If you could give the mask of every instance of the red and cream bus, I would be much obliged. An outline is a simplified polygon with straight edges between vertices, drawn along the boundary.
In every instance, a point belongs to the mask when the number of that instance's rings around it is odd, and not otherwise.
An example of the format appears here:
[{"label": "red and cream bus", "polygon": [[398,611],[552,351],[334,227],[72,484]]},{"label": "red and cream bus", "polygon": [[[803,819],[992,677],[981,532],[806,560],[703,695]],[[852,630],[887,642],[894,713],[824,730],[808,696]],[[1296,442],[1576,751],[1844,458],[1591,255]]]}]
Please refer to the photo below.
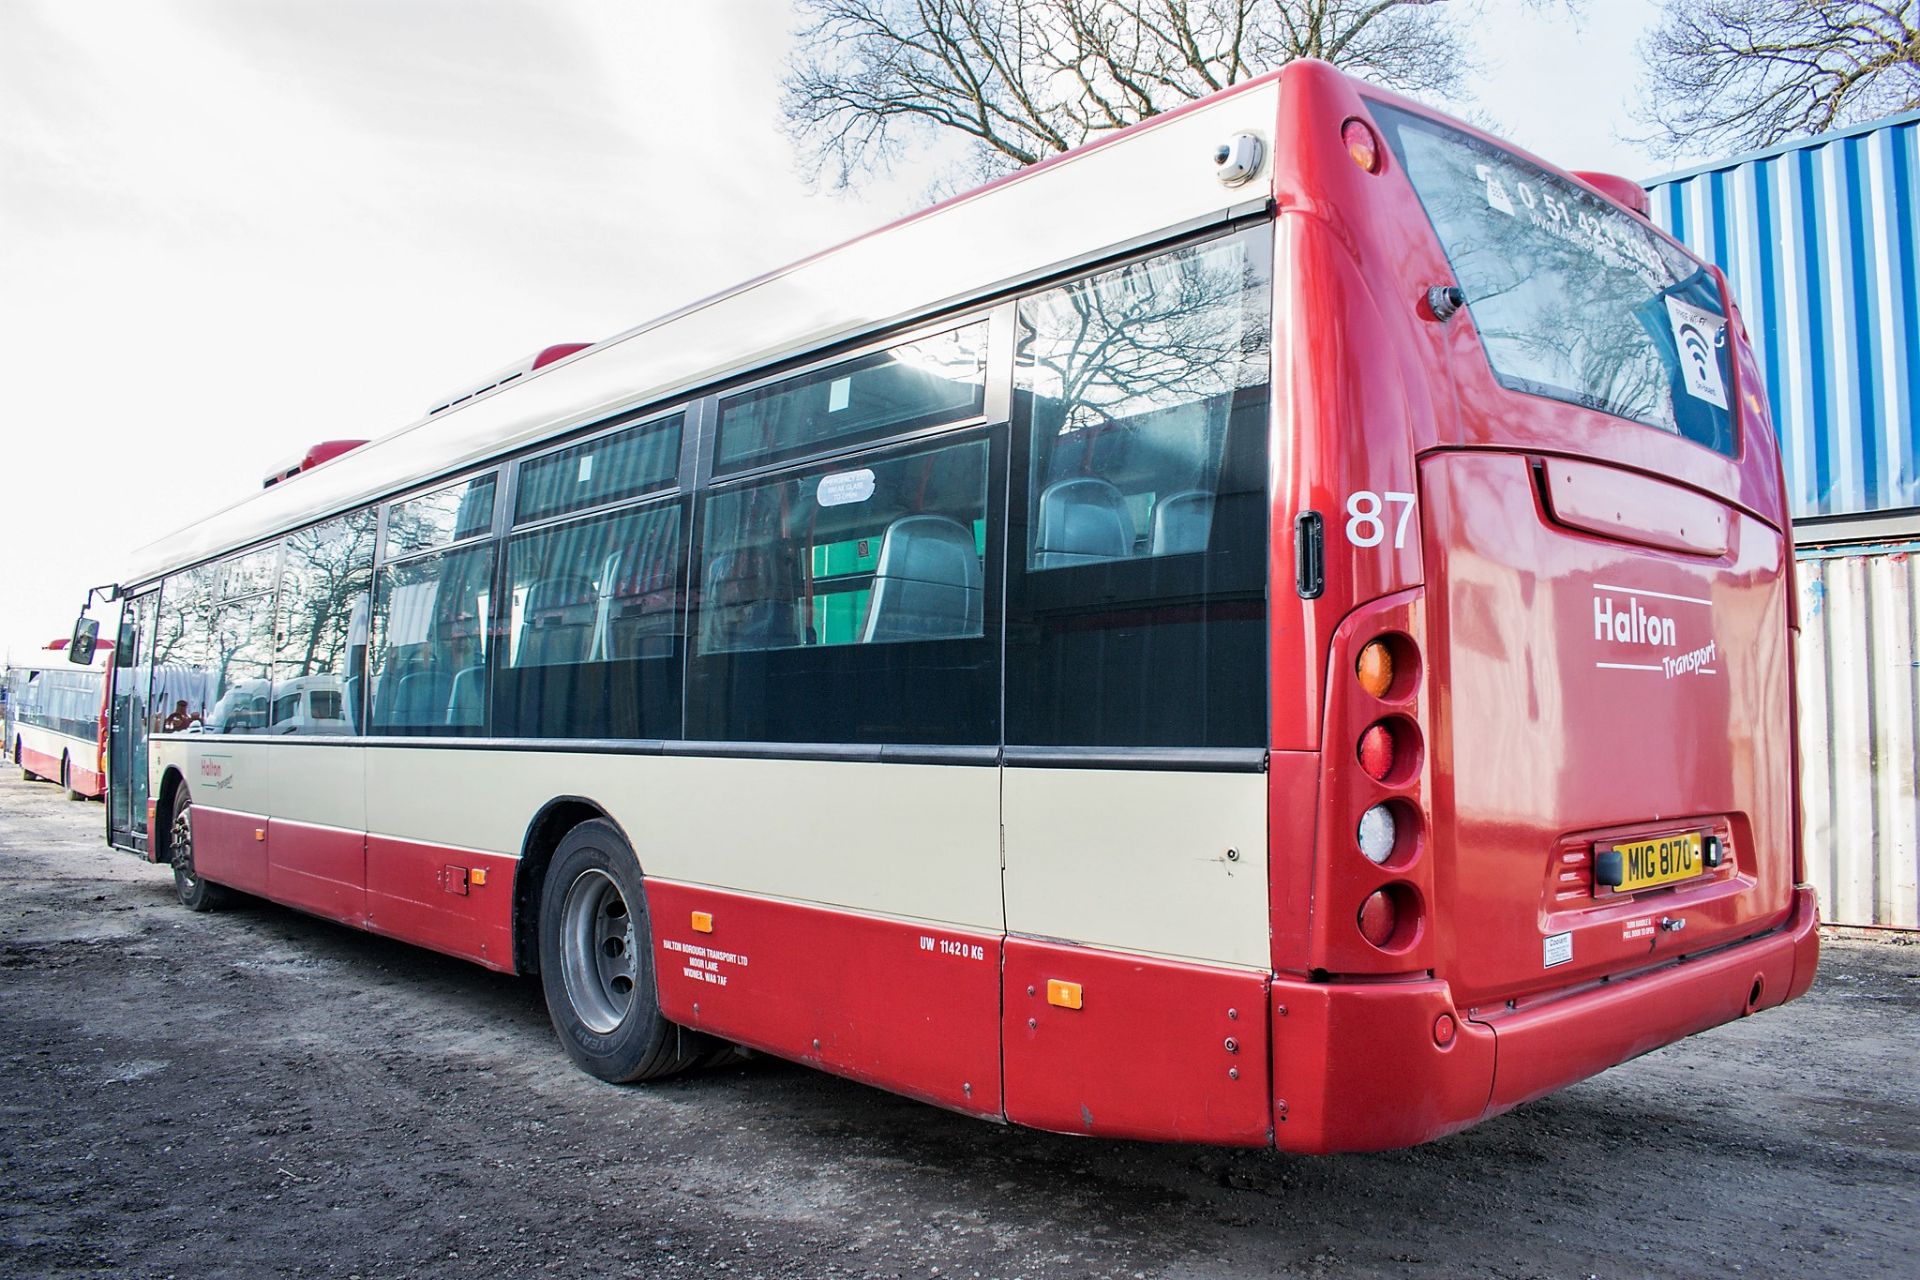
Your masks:
[{"label": "red and cream bus", "polygon": [[51,781],[66,789],[69,799],[101,799],[106,791],[105,665],[111,645],[103,644],[94,662],[84,666],[69,665],[64,640],[40,653],[32,664],[12,665],[7,671],[7,752],[25,779]]},{"label": "red and cream bus", "polygon": [[1454,1131],[1671,1040],[1794,998],[1813,980],[1818,942],[1795,823],[1789,542],[1778,445],[1744,332],[1721,277],[1619,202],[1629,184],[1576,177],[1314,62],[1302,62],[1046,163],[467,398],[145,548],[125,576],[116,748],[133,760],[112,838],[174,868],[182,901],[199,910],[235,890],[541,980],[562,1046],[587,1072],[618,1082],[664,1075],[731,1041],[983,1117],[1064,1132],[1327,1151],[1408,1145]]}]

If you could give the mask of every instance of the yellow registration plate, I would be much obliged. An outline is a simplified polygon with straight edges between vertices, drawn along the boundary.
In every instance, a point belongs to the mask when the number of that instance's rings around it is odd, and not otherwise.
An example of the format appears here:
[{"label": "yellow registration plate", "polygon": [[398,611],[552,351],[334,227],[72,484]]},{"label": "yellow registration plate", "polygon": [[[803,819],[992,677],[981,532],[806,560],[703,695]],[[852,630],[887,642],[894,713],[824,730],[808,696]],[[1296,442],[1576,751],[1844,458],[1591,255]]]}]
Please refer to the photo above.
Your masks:
[{"label": "yellow registration plate", "polygon": [[1659,838],[1618,844],[1598,857],[1596,863],[1600,883],[1622,893],[1675,883],[1701,874],[1705,868],[1702,835],[1696,831]]}]

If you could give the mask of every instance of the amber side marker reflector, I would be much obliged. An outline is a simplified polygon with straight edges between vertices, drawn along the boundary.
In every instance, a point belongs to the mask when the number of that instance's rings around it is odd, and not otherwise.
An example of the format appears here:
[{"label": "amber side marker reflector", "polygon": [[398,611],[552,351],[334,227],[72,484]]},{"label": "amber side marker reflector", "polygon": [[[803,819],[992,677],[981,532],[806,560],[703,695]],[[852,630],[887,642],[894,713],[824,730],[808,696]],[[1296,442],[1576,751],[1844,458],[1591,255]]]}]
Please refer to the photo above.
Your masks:
[{"label": "amber side marker reflector", "polygon": [[1374,698],[1383,698],[1393,683],[1394,671],[1392,656],[1385,642],[1374,640],[1363,647],[1356,664],[1356,675],[1363,690]]},{"label": "amber side marker reflector", "polygon": [[1081,984],[1053,979],[1049,979],[1047,986],[1047,997],[1049,1004],[1067,1009],[1078,1010],[1082,1008],[1083,998]]},{"label": "amber side marker reflector", "polygon": [[487,879],[487,871],[483,868],[473,868],[470,872],[470,884],[477,886],[481,886],[485,884]]},{"label": "amber side marker reflector", "polygon": [[267,837],[267,831],[263,828],[256,828],[254,831],[254,839],[259,842],[264,842]]},{"label": "amber side marker reflector", "polygon": [[707,912],[696,911],[691,913],[691,926],[695,932],[708,933],[713,932],[713,916]]},{"label": "amber side marker reflector", "polygon": [[1378,139],[1371,128],[1363,121],[1357,118],[1349,118],[1342,127],[1342,139],[1349,155],[1358,166],[1368,173],[1379,173],[1381,162]]}]

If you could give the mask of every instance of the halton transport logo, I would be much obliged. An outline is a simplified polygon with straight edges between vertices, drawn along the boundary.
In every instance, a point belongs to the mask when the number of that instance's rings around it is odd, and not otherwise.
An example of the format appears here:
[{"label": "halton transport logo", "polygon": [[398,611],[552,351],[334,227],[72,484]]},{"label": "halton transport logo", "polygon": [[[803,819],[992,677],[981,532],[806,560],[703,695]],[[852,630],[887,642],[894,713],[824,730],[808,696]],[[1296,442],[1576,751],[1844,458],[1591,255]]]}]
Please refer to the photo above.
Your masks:
[{"label": "halton transport logo", "polygon": [[1710,637],[1712,602],[1700,598],[1609,584],[1593,583],[1594,639],[1607,646],[1608,660],[1595,660],[1597,669],[1660,673],[1667,680],[1694,675],[1717,675],[1717,642]]}]

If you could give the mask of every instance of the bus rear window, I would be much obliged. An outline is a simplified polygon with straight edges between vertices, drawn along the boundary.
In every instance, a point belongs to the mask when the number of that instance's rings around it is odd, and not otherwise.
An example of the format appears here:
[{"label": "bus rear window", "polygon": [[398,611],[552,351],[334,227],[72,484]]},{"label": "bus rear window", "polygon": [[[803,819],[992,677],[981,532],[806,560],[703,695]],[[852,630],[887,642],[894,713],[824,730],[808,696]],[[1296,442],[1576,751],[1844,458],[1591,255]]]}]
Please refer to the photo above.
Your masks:
[{"label": "bus rear window", "polygon": [[1463,290],[1492,369],[1503,387],[1567,401],[1677,434],[1731,457],[1737,451],[1728,398],[1730,356],[1723,302],[1709,272],[1634,216],[1490,143],[1411,114],[1374,103],[1374,113],[1409,176]]}]

